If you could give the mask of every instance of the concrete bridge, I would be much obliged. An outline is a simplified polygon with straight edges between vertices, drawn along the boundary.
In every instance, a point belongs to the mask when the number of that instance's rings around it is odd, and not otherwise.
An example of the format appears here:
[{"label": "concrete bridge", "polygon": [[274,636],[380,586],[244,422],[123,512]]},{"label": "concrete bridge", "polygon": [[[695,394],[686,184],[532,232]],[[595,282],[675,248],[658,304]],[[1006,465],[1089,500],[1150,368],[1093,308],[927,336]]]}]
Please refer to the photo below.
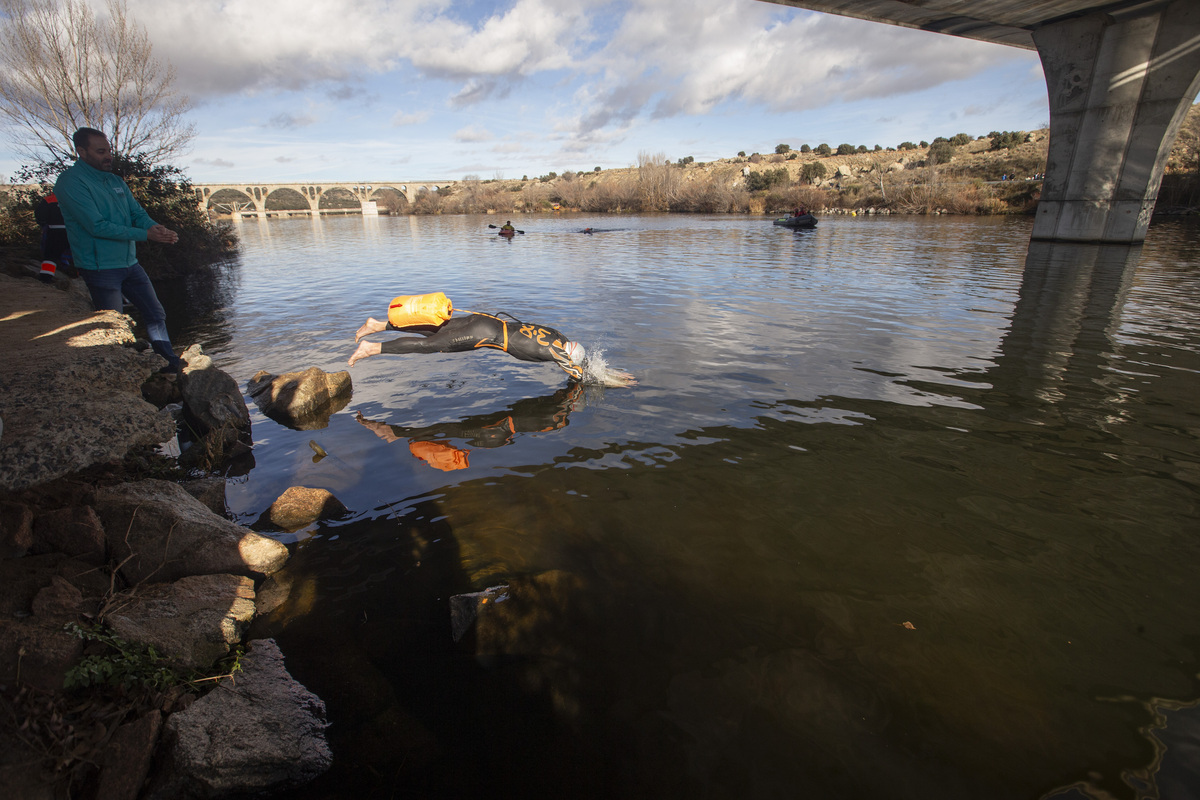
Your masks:
[{"label": "concrete bridge", "polygon": [[[379,202],[398,201],[405,205],[415,202],[420,194],[455,185],[454,179],[428,181],[382,182],[309,182],[238,184],[192,184],[201,208],[215,213],[246,217],[299,214],[314,215],[355,211],[366,214],[377,213]],[[273,195],[275,208],[268,210],[267,202]]]},{"label": "concrete bridge", "polygon": [[1047,83],[1050,111],[1050,136],[1047,169],[1032,238],[1036,240],[1133,243],[1144,240],[1170,148],[1200,87],[1200,0],[824,0],[764,0],[770,2],[1034,50],[1039,53]]}]

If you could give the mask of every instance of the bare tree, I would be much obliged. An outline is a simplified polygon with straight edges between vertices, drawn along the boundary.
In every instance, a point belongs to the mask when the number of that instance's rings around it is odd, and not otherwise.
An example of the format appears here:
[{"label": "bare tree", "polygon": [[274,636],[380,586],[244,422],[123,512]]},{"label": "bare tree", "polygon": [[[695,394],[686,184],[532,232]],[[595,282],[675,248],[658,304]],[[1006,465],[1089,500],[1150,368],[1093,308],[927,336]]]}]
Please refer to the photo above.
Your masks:
[{"label": "bare tree", "polygon": [[638,183],[641,202],[643,211],[668,211],[678,192],[680,180],[680,171],[672,167],[664,153],[638,152]]},{"label": "bare tree", "polygon": [[91,127],[106,132],[115,151],[124,155],[141,154],[152,163],[161,163],[184,152],[195,134],[194,126],[183,119],[192,106],[189,98],[174,91],[175,71],[152,57],[152,46],[144,27],[129,18],[125,0],[106,0],[107,17],[98,19],[85,0],[0,0],[0,10],[5,17],[0,28],[0,114],[7,118],[8,135],[18,149],[36,160],[70,159],[75,154],[70,135],[79,127]]}]

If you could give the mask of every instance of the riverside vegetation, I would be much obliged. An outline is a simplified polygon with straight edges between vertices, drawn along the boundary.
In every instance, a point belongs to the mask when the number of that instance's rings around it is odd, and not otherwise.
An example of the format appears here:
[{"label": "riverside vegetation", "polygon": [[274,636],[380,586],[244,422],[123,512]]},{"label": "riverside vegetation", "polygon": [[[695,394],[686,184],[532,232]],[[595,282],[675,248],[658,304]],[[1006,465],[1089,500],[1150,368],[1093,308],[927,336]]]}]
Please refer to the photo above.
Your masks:
[{"label": "riverside vegetation", "polygon": [[[825,144],[793,150],[782,143],[770,154],[743,154],[702,164],[687,156],[672,163],[664,154],[640,153],[638,165],[621,169],[555,173],[519,180],[467,178],[453,186],[421,193],[411,205],[397,193],[382,189],[376,196],[385,213],[445,214],[541,212],[563,210],[596,213],[682,212],[780,214],[801,206],[823,213],[977,214],[1031,214],[1036,208],[1047,158],[1048,130],[1029,132],[995,132],[975,138],[963,133],[919,143],[905,142],[893,148]],[[1200,107],[1193,107],[1180,131],[1167,162],[1157,207],[1159,213],[1195,213],[1200,205]],[[282,210],[287,199],[278,198],[276,208]]]},{"label": "riverside vegetation", "polygon": [[[153,163],[143,155],[123,156],[114,157],[113,172],[125,180],[134,196],[154,220],[179,233],[179,241],[171,247],[138,247],[138,259],[153,278],[173,278],[221,262],[237,252],[237,237],[228,221],[213,220],[197,206],[191,183],[180,168]],[[66,160],[56,159],[24,168],[13,180],[24,187],[0,193],[0,244],[16,253],[37,254],[41,232],[34,218],[34,208],[40,199],[51,192],[57,176],[70,165]]]}]

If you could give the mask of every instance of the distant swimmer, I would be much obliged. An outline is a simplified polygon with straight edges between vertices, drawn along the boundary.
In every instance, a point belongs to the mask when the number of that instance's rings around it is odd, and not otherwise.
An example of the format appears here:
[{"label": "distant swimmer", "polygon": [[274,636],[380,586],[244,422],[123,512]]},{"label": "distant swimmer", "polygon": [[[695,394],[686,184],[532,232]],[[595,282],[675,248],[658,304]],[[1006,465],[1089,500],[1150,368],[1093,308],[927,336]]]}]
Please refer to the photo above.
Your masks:
[{"label": "distant swimmer", "polygon": [[[522,361],[556,363],[574,381],[584,380],[586,365],[586,350],[580,343],[571,340],[554,328],[523,322],[514,318],[507,320],[491,314],[469,313],[461,316],[453,316],[438,324],[396,325],[369,317],[356,333],[356,341],[367,335],[386,330],[395,330],[420,335],[415,337],[403,337],[383,342],[360,341],[347,363],[351,366],[365,358],[381,354],[423,354],[465,352],[486,349],[498,349]],[[598,381],[610,386],[625,386],[637,383],[633,375],[622,371],[606,369]]]},{"label": "distant swimmer", "polygon": [[590,227],[583,229],[582,233],[589,234],[589,235],[593,234],[593,229]]}]

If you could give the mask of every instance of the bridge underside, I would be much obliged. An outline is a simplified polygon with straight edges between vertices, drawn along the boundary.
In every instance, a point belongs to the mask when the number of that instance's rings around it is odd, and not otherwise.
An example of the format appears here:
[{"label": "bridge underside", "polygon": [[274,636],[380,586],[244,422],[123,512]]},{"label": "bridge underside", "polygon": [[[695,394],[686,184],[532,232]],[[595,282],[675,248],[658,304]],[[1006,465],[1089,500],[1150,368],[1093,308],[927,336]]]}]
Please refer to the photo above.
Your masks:
[{"label": "bridge underside", "polygon": [[1167,156],[1188,110],[1200,90],[1200,3],[1195,0],[1129,0],[1105,3],[1094,0],[988,0],[923,0],[919,3],[899,0],[766,0],[786,5],[1037,50],[1043,64],[1050,105],[1050,144],[1046,175],[1032,238],[1045,240],[1131,243],[1144,240]]}]

